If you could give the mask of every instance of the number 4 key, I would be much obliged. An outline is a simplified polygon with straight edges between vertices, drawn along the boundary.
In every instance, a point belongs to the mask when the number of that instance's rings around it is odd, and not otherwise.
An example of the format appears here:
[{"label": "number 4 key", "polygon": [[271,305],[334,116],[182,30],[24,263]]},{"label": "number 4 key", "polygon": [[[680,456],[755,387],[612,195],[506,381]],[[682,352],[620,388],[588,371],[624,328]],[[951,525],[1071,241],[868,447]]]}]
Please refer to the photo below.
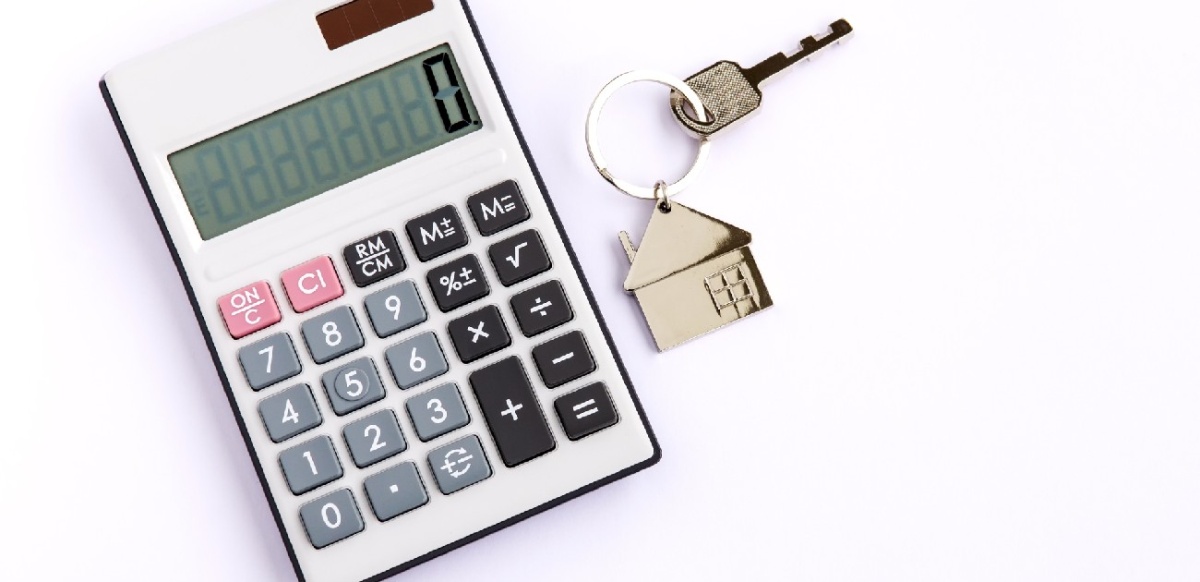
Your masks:
[{"label": "number 4 key", "polygon": [[769,78],[795,64],[808,59],[826,47],[834,45],[851,36],[853,29],[846,20],[838,20],[830,25],[830,32],[822,37],[810,36],[800,41],[800,51],[792,56],[779,53],[748,69],[730,61],[721,61],[687,79],[686,83],[699,94],[711,122],[703,123],[693,118],[681,93],[673,91],[671,97],[671,107],[678,121],[701,138],[707,137],[727,127],[759,108],[762,101],[761,84]]}]

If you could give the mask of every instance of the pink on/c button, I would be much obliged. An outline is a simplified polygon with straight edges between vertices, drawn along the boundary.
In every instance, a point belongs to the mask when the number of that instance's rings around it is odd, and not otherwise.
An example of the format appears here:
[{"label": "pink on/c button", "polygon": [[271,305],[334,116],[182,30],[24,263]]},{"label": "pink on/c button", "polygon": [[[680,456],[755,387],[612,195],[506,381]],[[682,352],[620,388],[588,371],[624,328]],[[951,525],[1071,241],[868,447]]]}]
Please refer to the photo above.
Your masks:
[{"label": "pink on/c button", "polygon": [[298,314],[304,312],[343,296],[343,290],[331,259],[326,255],[287,270],[282,274],[282,282],[291,305]]},{"label": "pink on/c button", "polygon": [[266,281],[260,281],[222,297],[218,301],[220,310],[228,330],[234,339],[239,339],[279,322],[281,315],[269,285]]}]

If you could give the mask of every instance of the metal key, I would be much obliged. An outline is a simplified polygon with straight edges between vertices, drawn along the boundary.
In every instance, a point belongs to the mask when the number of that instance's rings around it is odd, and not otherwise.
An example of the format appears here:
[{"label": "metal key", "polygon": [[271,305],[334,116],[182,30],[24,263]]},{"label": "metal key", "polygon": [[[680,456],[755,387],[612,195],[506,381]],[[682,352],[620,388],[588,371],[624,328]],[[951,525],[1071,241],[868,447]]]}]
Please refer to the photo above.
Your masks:
[{"label": "metal key", "polygon": [[696,120],[686,110],[686,99],[678,91],[671,91],[671,106],[678,120],[689,130],[701,137],[707,137],[729,126],[757,109],[762,103],[761,84],[769,78],[792,65],[808,59],[826,47],[836,44],[851,35],[853,28],[846,20],[840,19],[830,25],[831,32],[821,37],[810,36],[801,40],[799,52],[791,56],[779,53],[748,69],[730,61],[721,61],[687,79],[686,83],[700,95],[710,120],[707,124]]}]

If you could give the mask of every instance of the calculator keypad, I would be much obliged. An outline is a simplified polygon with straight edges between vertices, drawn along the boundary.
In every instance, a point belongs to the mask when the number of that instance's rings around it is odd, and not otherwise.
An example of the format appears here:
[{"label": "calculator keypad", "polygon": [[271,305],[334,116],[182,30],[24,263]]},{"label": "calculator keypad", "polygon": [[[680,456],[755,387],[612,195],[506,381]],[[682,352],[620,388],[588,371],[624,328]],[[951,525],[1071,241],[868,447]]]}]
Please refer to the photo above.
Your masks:
[{"label": "calculator keypad", "polygon": [[301,365],[290,337],[285,332],[266,338],[239,350],[238,358],[250,386],[255,390],[260,390],[297,375],[301,372]]},{"label": "calculator keypad", "polygon": [[341,297],[344,292],[332,261],[328,256],[314,259],[283,272],[282,281],[285,291],[294,310],[298,313],[303,313]]},{"label": "calculator keypad", "polygon": [[333,410],[339,417],[358,410],[383,399],[385,395],[384,389],[374,364],[370,358],[362,358],[325,373],[322,377],[322,382]]},{"label": "calculator keypad", "polygon": [[341,477],[343,472],[329,436],[320,436],[283,451],[279,458],[284,475],[292,492],[299,495],[331,482]]},{"label": "calculator keypad", "polygon": [[484,277],[482,268],[477,258],[473,255],[466,255],[447,264],[429,271],[427,279],[430,289],[441,311],[447,312],[487,296],[490,291],[488,284]]},{"label": "calculator keypad", "polygon": [[364,340],[350,307],[342,306],[303,323],[300,330],[314,362],[323,364],[364,347]]},{"label": "calculator keypad", "polygon": [[[389,521],[430,503],[431,490],[447,496],[490,478],[495,471],[476,427],[473,434],[455,433],[471,425],[472,415],[458,382],[432,382],[452,369],[439,333],[419,327],[429,321],[429,296],[442,313],[453,312],[443,329],[460,364],[473,366],[466,383],[504,467],[515,468],[559,448],[533,381],[539,378],[546,389],[560,387],[592,373],[597,367],[584,334],[569,329],[528,351],[485,360],[512,347],[511,321],[528,338],[568,325],[575,316],[561,280],[542,281],[459,314],[455,311],[491,295],[488,269],[505,288],[525,283],[552,269],[553,261],[538,230],[528,229],[489,241],[487,264],[474,253],[453,253],[469,244],[469,235],[456,206],[448,205],[403,225],[419,262],[439,261],[424,268],[425,289],[411,279],[379,285],[407,269],[400,238],[387,229],[342,247],[342,268],[325,255],[284,271],[278,281],[294,312],[308,314],[299,320],[299,337],[319,369],[320,386],[298,383],[281,390],[278,385],[303,371],[293,332],[278,332],[240,347],[237,356],[251,390],[266,392],[257,409],[270,439],[282,444],[277,461],[292,494],[314,496],[300,505],[300,517],[312,546],[321,549],[367,528],[355,495],[364,495],[376,521]],[[620,421],[605,384],[595,382],[554,399],[554,416],[570,441],[579,440]],[[500,234],[529,219],[531,213],[515,181],[507,181],[469,197],[465,205],[479,233],[486,237]],[[269,282],[262,281],[220,298],[220,309],[231,334],[238,339],[283,320]],[[350,301],[331,305],[322,313],[306,313],[346,296],[340,276],[347,272],[356,287],[370,288],[359,305],[375,337],[392,338],[380,361],[377,351],[333,363],[367,346],[368,340]],[[304,440],[296,438],[325,424],[313,388],[321,392],[335,416],[348,417]],[[400,390],[423,389],[403,396],[404,414],[379,404],[386,400],[388,375]],[[412,437],[435,445],[418,460],[402,460]],[[343,458],[352,463],[351,471],[379,467],[356,484],[336,483],[345,476]],[[531,375],[525,356],[531,356],[536,378]],[[434,478],[427,486],[422,471]]]},{"label": "calculator keypad", "polygon": [[405,281],[369,295],[365,301],[367,313],[376,334],[382,338],[386,338],[425,322],[427,314],[417,291],[416,286],[412,281]]},{"label": "calculator keypad", "polygon": [[462,362],[469,363],[496,352],[510,345],[511,341],[498,307],[491,305],[452,321],[448,327],[449,335]]},{"label": "calculator keypad", "polygon": [[489,256],[500,281],[506,286],[511,286],[551,269],[551,262],[539,233],[535,230],[529,230],[489,247]]}]

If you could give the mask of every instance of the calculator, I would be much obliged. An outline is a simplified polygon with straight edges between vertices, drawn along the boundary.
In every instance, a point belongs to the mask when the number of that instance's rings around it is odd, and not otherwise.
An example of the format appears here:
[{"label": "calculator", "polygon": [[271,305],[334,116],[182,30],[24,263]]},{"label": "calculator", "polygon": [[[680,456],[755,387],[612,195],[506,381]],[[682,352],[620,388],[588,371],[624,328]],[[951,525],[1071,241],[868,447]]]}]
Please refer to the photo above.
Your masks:
[{"label": "calculator", "polygon": [[126,63],[105,74],[100,86],[183,282],[299,580],[340,582],[382,579],[658,462],[660,450],[517,125],[465,1],[453,0],[285,0]]}]

